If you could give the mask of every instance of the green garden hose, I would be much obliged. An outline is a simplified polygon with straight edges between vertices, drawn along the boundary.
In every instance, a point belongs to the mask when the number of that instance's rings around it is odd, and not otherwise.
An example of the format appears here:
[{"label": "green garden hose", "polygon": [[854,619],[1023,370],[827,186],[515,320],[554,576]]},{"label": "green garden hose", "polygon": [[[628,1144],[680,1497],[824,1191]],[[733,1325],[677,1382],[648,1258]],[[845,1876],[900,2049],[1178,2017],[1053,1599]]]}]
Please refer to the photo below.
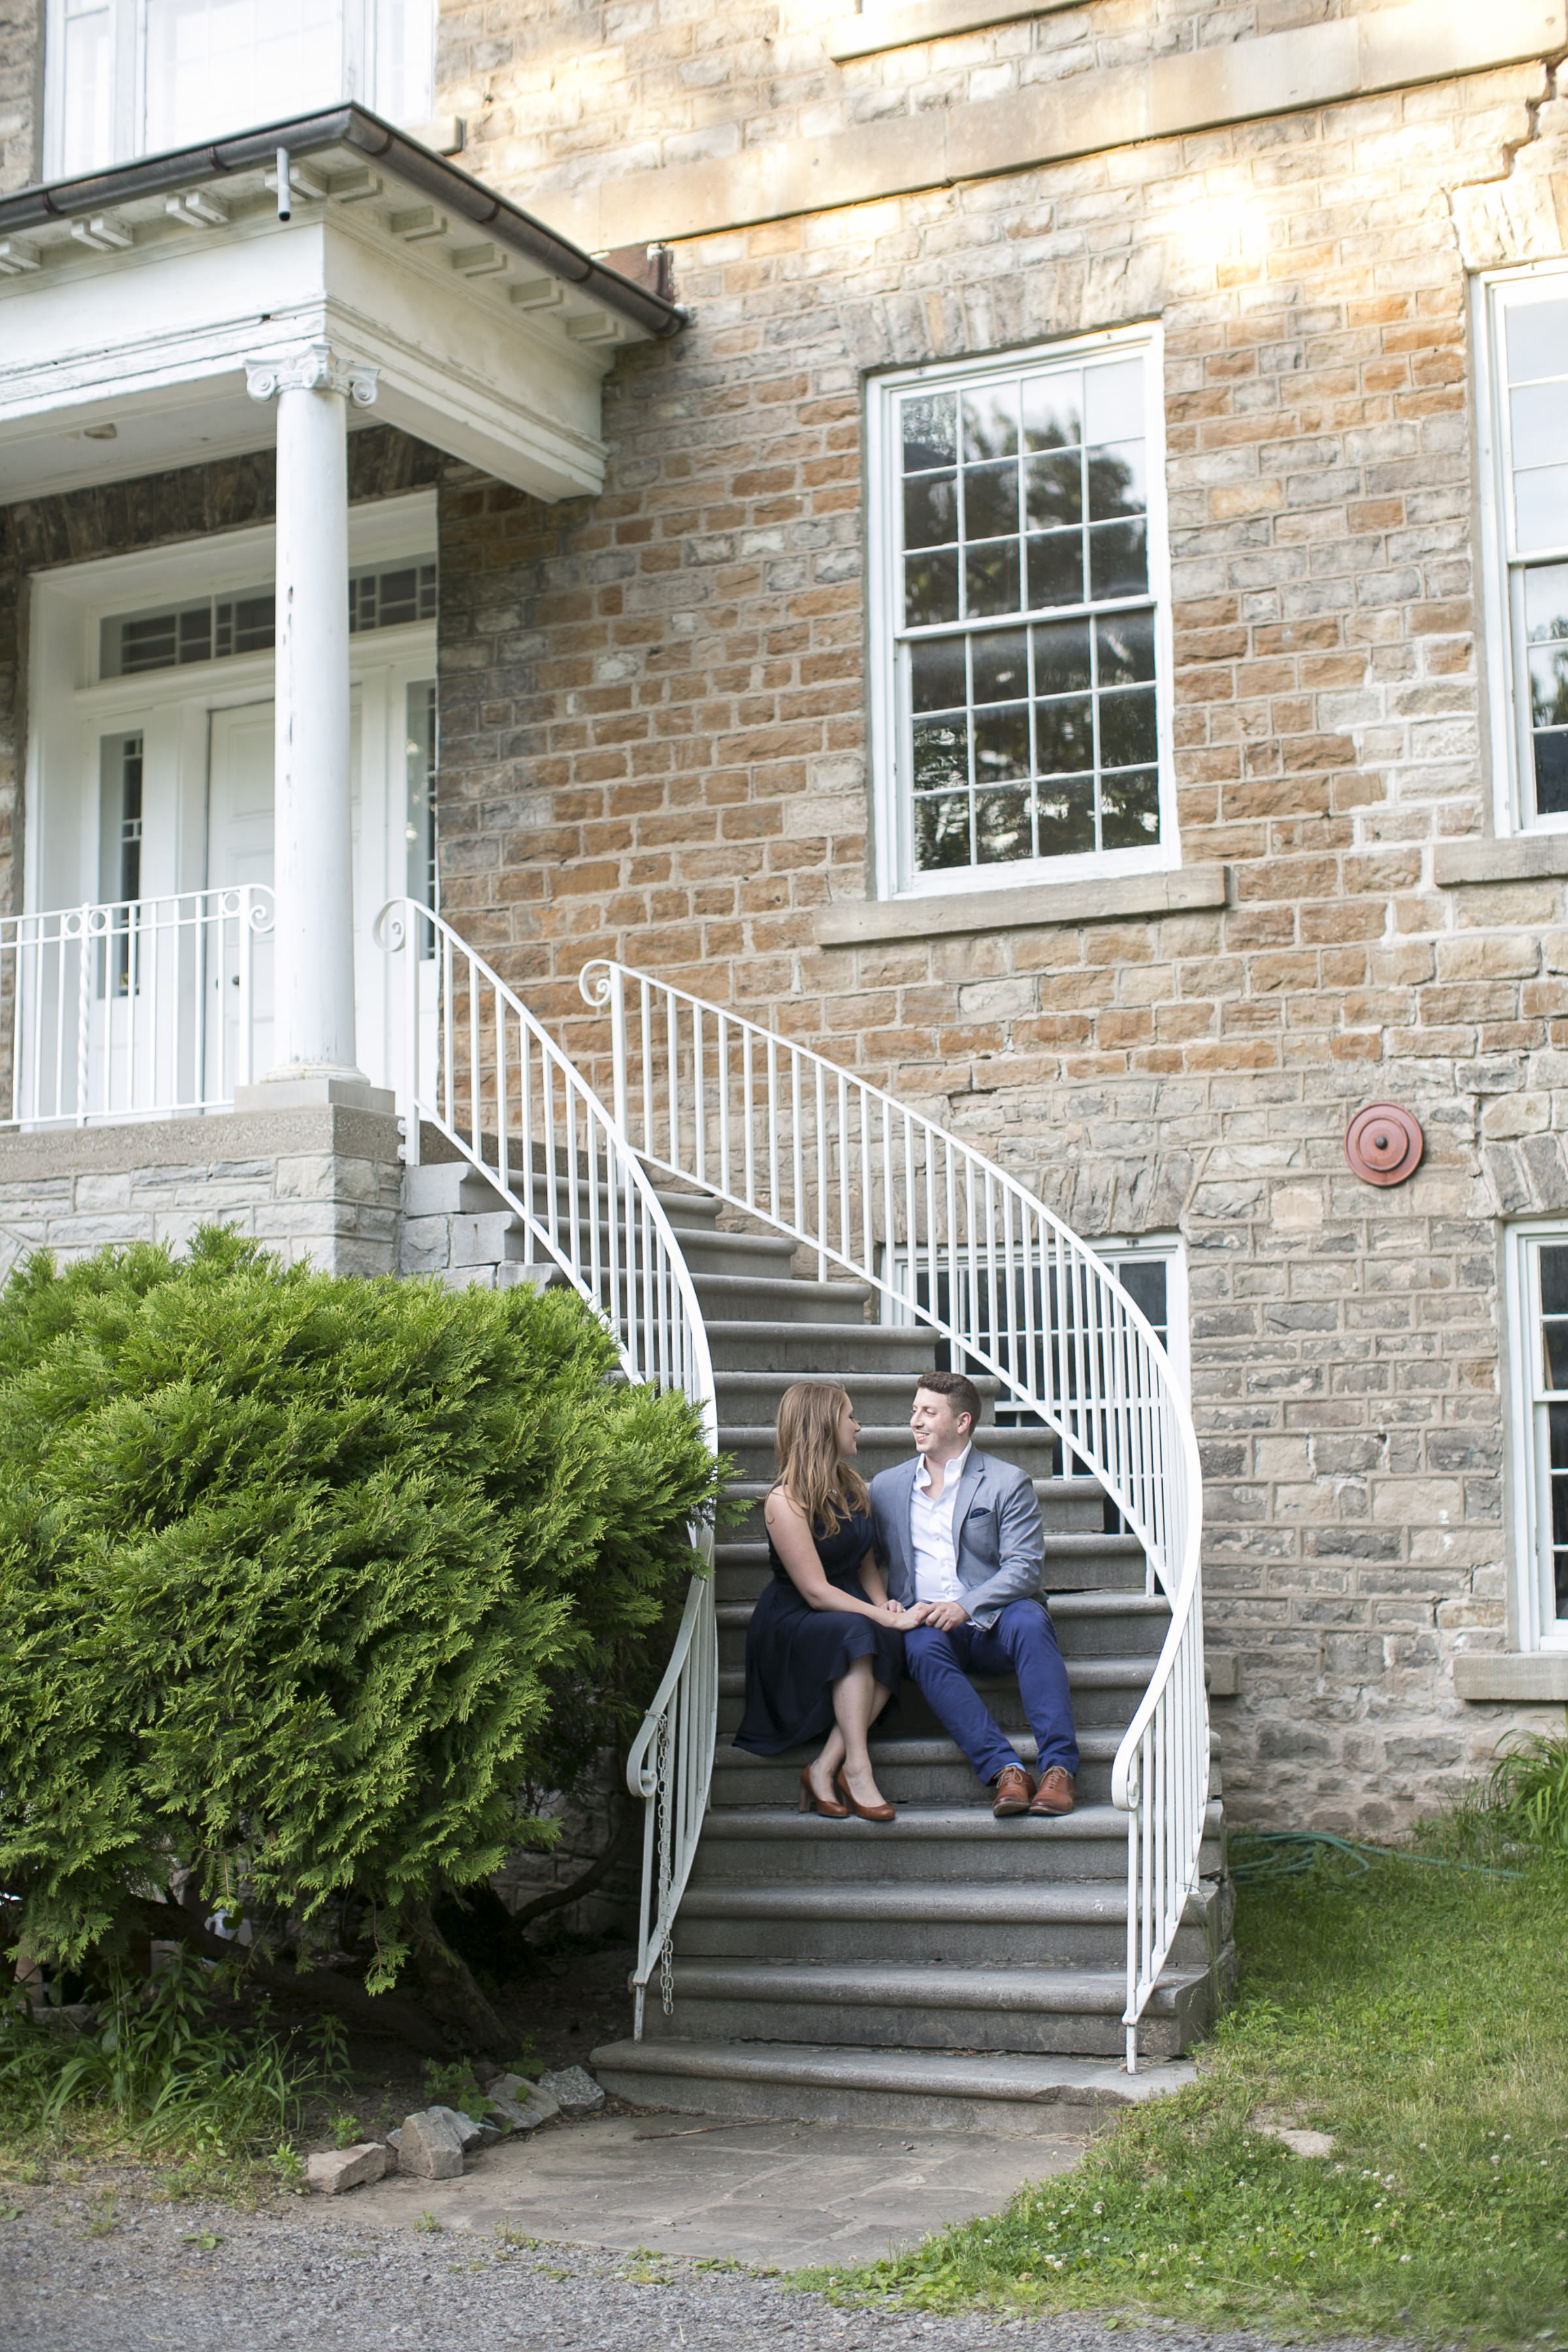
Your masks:
[{"label": "green garden hose", "polygon": [[[1346,1857],[1359,1874],[1368,1871],[1375,1860],[1402,1862],[1508,1878],[1523,1876],[1520,1871],[1414,1853],[1406,1849],[1376,1845],[1331,1833],[1307,1831],[1268,1832],[1247,1829],[1231,1833],[1229,1874],[1236,1885],[1272,1883],[1302,1875],[1311,1871],[1324,1853],[1331,1851]],[[1262,1849],[1251,1853],[1237,1852],[1237,1847]]]}]

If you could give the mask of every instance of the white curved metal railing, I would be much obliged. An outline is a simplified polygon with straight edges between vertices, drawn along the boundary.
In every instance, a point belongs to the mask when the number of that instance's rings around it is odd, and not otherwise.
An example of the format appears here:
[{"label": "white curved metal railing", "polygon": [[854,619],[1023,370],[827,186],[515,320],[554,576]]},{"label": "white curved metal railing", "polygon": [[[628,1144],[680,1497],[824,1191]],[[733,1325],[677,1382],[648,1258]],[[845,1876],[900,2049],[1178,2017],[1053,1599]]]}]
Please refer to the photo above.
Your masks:
[{"label": "white curved metal railing", "polygon": [[595,961],[579,976],[584,1000],[609,1015],[615,1125],[644,1162],[713,1192],[814,1251],[820,1279],[834,1266],[875,1287],[949,1342],[969,1366],[996,1377],[1010,1408],[1047,1424],[1070,1457],[1099,1479],[1146,1552],[1146,1589],[1169,1600],[1172,1622],[1145,1694],[1113,1762],[1112,1801],[1128,1815],[1127,2067],[1137,2066],[1137,2030],[1198,1878],[1210,1777],[1200,1577],[1201,1475],[1192,1419],[1155,1333],[1100,1259],[1015,1178],[892,1097],[775,1034],[615,961]]},{"label": "white curved metal railing", "polygon": [[[666,1212],[620,1128],[565,1055],[508,985],[440,917],[408,898],[390,900],[375,919],[377,943],[405,959],[396,1093],[407,1126],[407,1158],[418,1160],[421,1120],[435,1127],[522,1220],[529,1262],[555,1268],[605,1318],[628,1379],[680,1387],[700,1411],[706,1443],[717,1451],[717,1410],[710,1348],[690,1276]],[[717,1727],[718,1663],[710,1526],[691,1529],[702,1562],[692,1579],[669,1663],[628,1754],[629,1791],[645,1801],[642,1909],[636,1984],[636,2032],[640,2037],[647,1983],[659,1967],[666,2009],[673,2001],[668,1943],[705,1812]],[[421,973],[434,973],[434,1004]]]}]

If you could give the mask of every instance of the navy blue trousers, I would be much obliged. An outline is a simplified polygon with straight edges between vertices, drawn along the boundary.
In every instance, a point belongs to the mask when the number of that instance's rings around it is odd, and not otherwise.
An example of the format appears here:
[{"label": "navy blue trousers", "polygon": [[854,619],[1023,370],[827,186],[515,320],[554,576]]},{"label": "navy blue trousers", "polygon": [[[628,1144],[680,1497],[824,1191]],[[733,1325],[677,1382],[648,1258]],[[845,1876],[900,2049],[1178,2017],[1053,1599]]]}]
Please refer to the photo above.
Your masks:
[{"label": "navy blue trousers", "polygon": [[1037,1599],[1022,1599],[1005,1604],[989,1631],[968,1622],[949,1632],[923,1623],[904,1635],[907,1669],[937,1717],[965,1753],[983,1783],[990,1785],[1003,1769],[1018,1761],[1016,1753],[968,1678],[973,1674],[992,1676],[1016,1675],[1026,1717],[1037,1745],[1037,1774],[1058,1764],[1076,1777],[1079,1763],[1067,1672],[1048,1612]]}]

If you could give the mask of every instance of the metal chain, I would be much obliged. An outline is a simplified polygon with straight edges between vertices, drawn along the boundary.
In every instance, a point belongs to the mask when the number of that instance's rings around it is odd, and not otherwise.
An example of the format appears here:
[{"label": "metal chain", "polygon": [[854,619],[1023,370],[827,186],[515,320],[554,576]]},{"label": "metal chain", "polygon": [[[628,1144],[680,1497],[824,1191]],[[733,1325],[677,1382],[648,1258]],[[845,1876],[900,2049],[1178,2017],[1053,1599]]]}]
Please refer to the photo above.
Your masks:
[{"label": "metal chain", "polygon": [[660,1719],[656,1746],[656,1801],[659,1807],[658,1909],[656,1915],[656,1931],[661,1935],[659,1967],[661,2001],[664,2014],[671,2015],[674,2008],[674,1983],[671,1947],[672,1922],[668,1916],[672,1873],[672,1835],[670,1771],[670,1719],[668,1710]]}]

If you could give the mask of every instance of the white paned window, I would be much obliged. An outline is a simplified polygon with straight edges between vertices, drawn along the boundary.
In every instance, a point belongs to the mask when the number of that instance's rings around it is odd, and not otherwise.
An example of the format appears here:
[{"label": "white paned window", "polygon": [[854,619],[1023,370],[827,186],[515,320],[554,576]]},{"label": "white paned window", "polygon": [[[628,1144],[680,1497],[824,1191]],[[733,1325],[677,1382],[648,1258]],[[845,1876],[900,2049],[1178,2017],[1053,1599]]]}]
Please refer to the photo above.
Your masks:
[{"label": "white paned window", "polygon": [[355,99],[399,122],[426,120],[433,106],[434,9],[431,0],[48,0],[46,60],[46,173],[49,178],[76,175],[142,155],[200,143]]},{"label": "white paned window", "polygon": [[1518,1633],[1520,1649],[1568,1647],[1568,1224],[1559,1223],[1512,1229],[1508,1236],[1507,1283],[1515,1406],[1512,1416]]},{"label": "white paned window", "polygon": [[1476,297],[1483,506],[1487,537],[1488,645],[1493,709],[1497,831],[1568,828],[1568,268],[1481,282]]},{"label": "white paned window", "polygon": [[1146,330],[1003,360],[912,371],[871,386],[873,717],[879,785],[879,886],[884,894],[1135,870],[1177,863],[1170,779],[1168,606],[1158,340]]}]

